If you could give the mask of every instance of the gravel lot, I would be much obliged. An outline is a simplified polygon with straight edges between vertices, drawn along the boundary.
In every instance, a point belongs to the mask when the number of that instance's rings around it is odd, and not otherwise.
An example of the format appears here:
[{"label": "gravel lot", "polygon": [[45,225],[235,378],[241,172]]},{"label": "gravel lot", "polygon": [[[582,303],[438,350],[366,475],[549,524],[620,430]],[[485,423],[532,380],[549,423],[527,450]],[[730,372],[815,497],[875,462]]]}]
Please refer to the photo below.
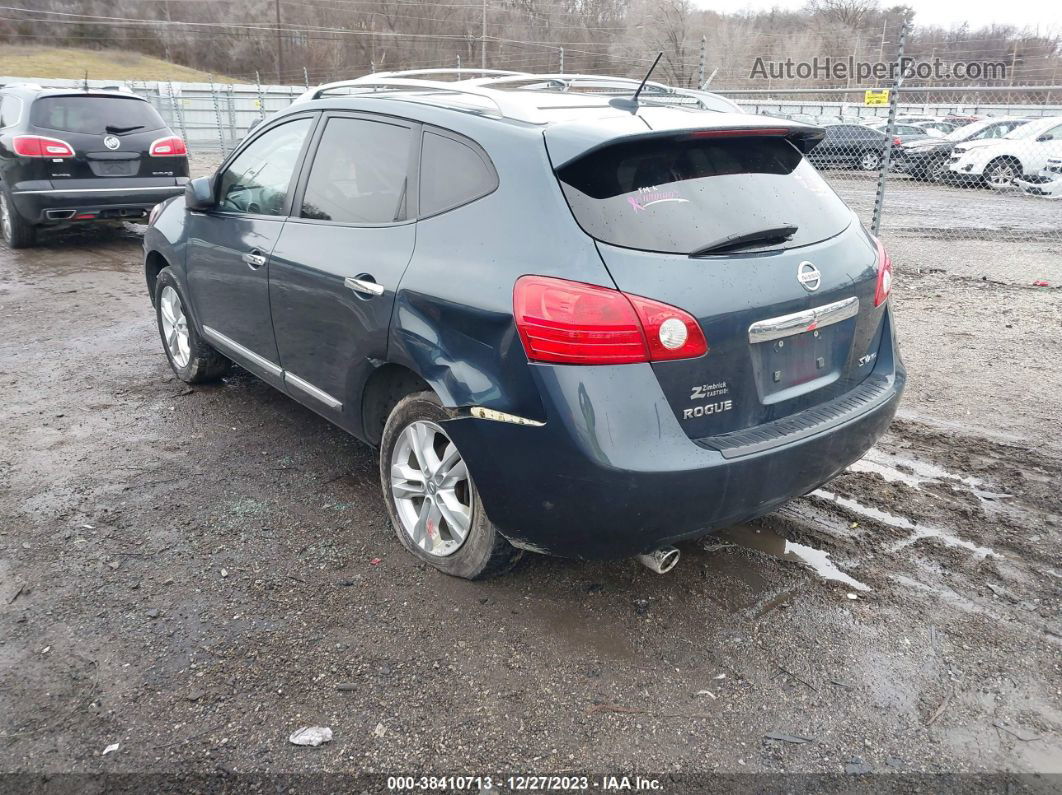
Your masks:
[{"label": "gravel lot", "polygon": [[[0,770],[39,773],[157,772],[181,775],[245,772],[509,773],[1044,772],[1062,773],[1062,631],[1059,624],[1062,448],[1062,292],[1029,287],[1030,276],[1062,283],[1059,238],[986,239],[989,209],[963,227],[951,215],[950,247],[976,238],[993,256],[935,258],[936,232],[916,236],[916,211],[941,200],[941,188],[909,185],[893,190],[898,285],[893,295],[911,381],[900,416],[878,447],[835,482],[762,521],[684,548],[678,569],[661,578],[634,562],[583,563],[530,556],[506,578],[473,585],[428,570],[403,551],[385,519],[373,452],[241,370],[217,386],[186,388],[167,368],[143,284],[137,228],[54,233],[36,250],[0,252],[0,374],[4,443],[0,451]],[[287,735],[305,725],[331,726],[335,740],[319,749],[293,747]],[[822,552],[837,566],[825,579]]]}]

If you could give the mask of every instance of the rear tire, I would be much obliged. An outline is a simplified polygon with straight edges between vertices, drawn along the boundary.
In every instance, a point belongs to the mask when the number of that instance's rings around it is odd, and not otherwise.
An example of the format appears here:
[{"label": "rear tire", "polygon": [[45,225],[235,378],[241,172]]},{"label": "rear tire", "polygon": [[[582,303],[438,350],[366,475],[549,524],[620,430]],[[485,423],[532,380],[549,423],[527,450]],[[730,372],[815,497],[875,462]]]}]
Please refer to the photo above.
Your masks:
[{"label": "rear tire", "polygon": [[477,490],[455,444],[444,430],[449,416],[433,391],[409,394],[394,406],[385,425],[380,446],[380,465],[381,483],[390,520],[401,543],[416,557],[449,575],[471,580],[484,579],[506,573],[523,555],[505,539],[487,517]]},{"label": "rear tire", "polygon": [[882,161],[880,153],[875,151],[865,151],[859,158],[857,164],[860,169],[864,171],[876,171],[880,166]]},{"label": "rear tire", "polygon": [[29,247],[36,243],[36,227],[25,220],[19,213],[15,207],[8,188],[6,184],[0,186],[0,232],[9,248],[14,249]]},{"label": "rear tire", "polygon": [[157,323],[165,351],[171,367],[179,379],[190,384],[204,383],[218,380],[230,369],[231,362],[206,343],[199,334],[187,311],[187,301],[180,286],[171,269],[167,267],[159,272],[156,282],[155,303]]}]

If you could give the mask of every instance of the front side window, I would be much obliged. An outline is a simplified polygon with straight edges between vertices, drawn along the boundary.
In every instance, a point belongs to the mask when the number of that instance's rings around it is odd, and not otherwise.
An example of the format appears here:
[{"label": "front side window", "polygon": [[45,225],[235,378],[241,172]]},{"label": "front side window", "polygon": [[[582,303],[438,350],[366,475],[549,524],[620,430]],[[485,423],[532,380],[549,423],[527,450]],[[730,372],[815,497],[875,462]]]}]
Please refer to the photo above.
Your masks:
[{"label": "front side window", "polygon": [[457,140],[430,132],[425,132],[422,147],[420,184],[420,216],[428,216],[461,206],[490,193],[498,186],[497,177],[492,167],[476,149]]},{"label": "front side window", "polygon": [[407,218],[407,181],[411,130],[406,127],[380,121],[349,118],[332,118],[328,122],[320,141],[308,179],[302,203],[301,216],[305,218],[354,224],[372,224],[393,223]]},{"label": "front side window", "polygon": [[221,175],[218,197],[220,210],[277,216],[282,215],[292,176],[304,142],[312,122],[311,118],[302,118],[270,129],[250,143],[229,165]]}]

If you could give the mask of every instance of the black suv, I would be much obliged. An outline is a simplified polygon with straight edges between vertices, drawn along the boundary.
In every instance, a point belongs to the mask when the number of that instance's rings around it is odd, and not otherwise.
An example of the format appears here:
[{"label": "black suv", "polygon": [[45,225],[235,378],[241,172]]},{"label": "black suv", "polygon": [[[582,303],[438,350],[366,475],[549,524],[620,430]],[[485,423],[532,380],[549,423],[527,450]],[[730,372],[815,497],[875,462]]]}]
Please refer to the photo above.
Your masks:
[{"label": "black suv", "polygon": [[167,126],[153,106],[146,100],[125,91],[79,91],[20,84],[0,88],[0,227],[6,243],[14,249],[34,244],[39,226],[73,222],[143,218],[156,203],[182,192],[189,175],[185,142]]}]

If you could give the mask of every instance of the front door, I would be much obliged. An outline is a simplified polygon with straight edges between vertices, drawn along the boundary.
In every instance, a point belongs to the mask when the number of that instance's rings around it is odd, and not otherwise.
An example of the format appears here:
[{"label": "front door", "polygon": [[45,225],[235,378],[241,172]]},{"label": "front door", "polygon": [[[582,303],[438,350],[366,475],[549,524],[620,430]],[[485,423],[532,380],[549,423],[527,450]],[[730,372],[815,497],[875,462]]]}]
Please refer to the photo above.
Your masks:
[{"label": "front door", "polygon": [[413,161],[420,130],[416,125],[391,118],[358,114],[332,114],[324,118],[297,201],[273,251],[270,268],[270,300],[280,362],[289,393],[358,435],[361,431],[360,391],[373,366],[371,360],[386,359],[389,322],[396,292],[415,245],[415,191]]},{"label": "front door", "polygon": [[305,116],[268,128],[246,145],[216,177],[217,203],[211,211],[190,213],[187,267],[190,293],[205,337],[221,352],[262,376],[277,382],[281,375],[269,307],[269,259],[287,216],[294,176],[315,117]]}]

